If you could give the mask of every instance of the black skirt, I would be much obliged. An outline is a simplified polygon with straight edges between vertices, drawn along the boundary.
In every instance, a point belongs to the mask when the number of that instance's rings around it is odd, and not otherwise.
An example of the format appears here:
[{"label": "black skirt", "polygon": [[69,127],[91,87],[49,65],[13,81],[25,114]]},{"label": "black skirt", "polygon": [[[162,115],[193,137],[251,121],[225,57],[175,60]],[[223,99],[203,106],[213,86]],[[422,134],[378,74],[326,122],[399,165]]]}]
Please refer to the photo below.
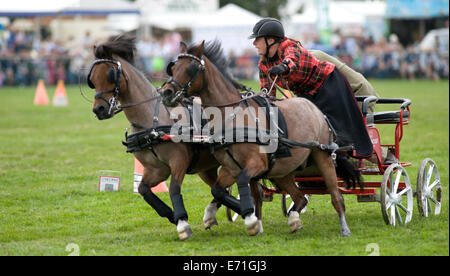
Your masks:
[{"label": "black skirt", "polygon": [[363,118],[353,94],[347,81],[343,75],[336,69],[327,77],[322,86],[313,96],[304,97],[310,100],[326,115],[337,134],[337,139],[340,146],[353,144],[355,148],[356,153],[355,158],[367,158],[372,154],[373,148],[372,144],[364,123]]}]

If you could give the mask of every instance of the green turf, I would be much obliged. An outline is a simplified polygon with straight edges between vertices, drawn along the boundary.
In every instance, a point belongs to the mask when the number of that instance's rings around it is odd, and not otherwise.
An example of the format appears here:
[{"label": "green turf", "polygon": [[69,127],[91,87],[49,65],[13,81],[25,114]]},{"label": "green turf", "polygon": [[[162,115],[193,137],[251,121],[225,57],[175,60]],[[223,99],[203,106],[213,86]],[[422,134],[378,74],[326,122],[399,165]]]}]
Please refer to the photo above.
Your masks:
[{"label": "green turf", "polygon": [[[190,240],[179,242],[175,227],[165,219],[161,219],[138,195],[132,193],[133,181],[133,155],[127,154],[121,143],[125,128],[130,127],[123,114],[107,121],[98,121],[92,113],[90,104],[81,97],[76,86],[67,88],[69,107],[33,106],[34,88],[0,88],[0,101],[3,106],[0,110],[0,255],[68,255],[75,252],[73,244],[80,255],[240,255],[248,256],[297,255],[370,255],[373,244],[378,247],[380,255],[449,255],[448,177],[449,153],[449,81],[438,82],[424,81],[409,82],[394,80],[385,81],[373,80],[372,84],[382,97],[405,97],[412,100],[412,117],[410,125],[406,126],[401,146],[401,160],[413,163],[406,169],[414,185],[419,165],[422,159],[430,157],[438,164],[443,186],[443,205],[440,217],[420,218],[415,202],[413,221],[405,227],[394,228],[384,224],[379,203],[358,203],[353,195],[345,196],[348,223],[353,235],[348,238],[340,238],[338,218],[328,196],[313,196],[306,214],[302,215],[304,229],[295,234],[290,234],[285,217],[281,215],[280,196],[274,195],[274,201],[263,205],[264,234],[254,237],[248,237],[242,220],[227,222],[224,209],[218,211],[219,226],[210,231],[203,230],[203,210],[211,199],[210,190],[195,176],[187,176],[182,187],[182,192],[189,215],[189,221],[194,233]],[[98,193],[98,170],[122,171],[121,192]],[[380,127],[383,141],[387,143],[393,136],[392,128]],[[56,87],[49,86],[47,91],[51,100]],[[165,202],[170,203],[168,194],[164,193],[160,196]],[[257,90],[257,83],[249,82],[250,86]]]}]

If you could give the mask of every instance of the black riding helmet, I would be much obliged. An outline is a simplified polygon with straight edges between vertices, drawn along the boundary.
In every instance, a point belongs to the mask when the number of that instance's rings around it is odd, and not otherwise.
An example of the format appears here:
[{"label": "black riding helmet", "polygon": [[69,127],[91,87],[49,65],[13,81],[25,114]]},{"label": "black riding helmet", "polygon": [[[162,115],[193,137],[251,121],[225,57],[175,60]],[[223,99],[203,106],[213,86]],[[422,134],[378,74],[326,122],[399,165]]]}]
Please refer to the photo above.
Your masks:
[{"label": "black riding helmet", "polygon": [[[281,22],[274,18],[264,18],[256,23],[253,29],[253,34],[249,36],[249,39],[255,39],[263,36],[266,44],[266,52],[265,56],[268,57],[268,54],[271,47],[280,41],[284,39],[285,35],[284,28]],[[274,43],[269,45],[268,41],[268,37],[272,37],[277,38]]]},{"label": "black riding helmet", "polygon": [[252,39],[262,37],[276,37],[282,39],[283,39],[285,35],[284,28],[281,22],[278,20],[274,18],[265,18],[256,23],[253,29],[253,34],[249,36],[249,39]]}]

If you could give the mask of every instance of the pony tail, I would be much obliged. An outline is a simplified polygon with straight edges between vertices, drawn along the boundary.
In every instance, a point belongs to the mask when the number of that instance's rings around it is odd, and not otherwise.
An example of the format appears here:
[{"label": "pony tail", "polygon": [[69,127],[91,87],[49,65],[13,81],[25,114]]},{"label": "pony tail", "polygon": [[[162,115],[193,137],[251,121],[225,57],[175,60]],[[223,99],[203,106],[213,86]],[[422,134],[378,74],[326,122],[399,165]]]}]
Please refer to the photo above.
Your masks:
[{"label": "pony tail", "polygon": [[[350,160],[347,153],[337,153],[336,158],[336,172],[338,177],[342,178],[347,185],[347,189],[350,189],[351,187],[355,188],[357,183],[362,190],[364,189],[364,184],[362,181],[362,177],[361,173]],[[339,146],[344,146],[353,144],[353,142],[346,136],[341,133],[337,133],[336,142]]]},{"label": "pony tail", "polygon": [[352,162],[350,162],[347,155],[337,154],[336,157],[336,172],[338,177],[342,178],[347,185],[347,189],[354,188],[356,188],[356,183],[363,191],[364,187],[364,183],[362,181],[362,176],[360,172],[354,165]]}]

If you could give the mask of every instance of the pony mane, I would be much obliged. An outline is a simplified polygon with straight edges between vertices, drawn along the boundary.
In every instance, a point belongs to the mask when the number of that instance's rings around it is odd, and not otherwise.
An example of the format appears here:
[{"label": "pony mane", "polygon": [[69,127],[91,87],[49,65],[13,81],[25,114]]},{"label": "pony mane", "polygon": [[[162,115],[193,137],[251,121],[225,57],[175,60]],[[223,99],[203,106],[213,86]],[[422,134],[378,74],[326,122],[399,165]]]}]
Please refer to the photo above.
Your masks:
[{"label": "pony mane", "polygon": [[117,55],[131,64],[134,64],[134,59],[136,51],[136,37],[126,34],[114,36],[109,37],[107,41],[98,45],[94,46],[94,54],[97,59],[112,58],[112,55]]},{"label": "pony mane", "polygon": [[[216,40],[206,42],[204,49],[204,54],[217,68],[225,78],[227,80],[232,83],[233,86],[237,89],[241,90],[245,87],[237,81],[230,72],[229,63],[228,59],[224,55],[223,49],[219,40],[215,39]],[[198,45],[199,44],[194,44],[188,48],[187,53],[191,54]]]}]

